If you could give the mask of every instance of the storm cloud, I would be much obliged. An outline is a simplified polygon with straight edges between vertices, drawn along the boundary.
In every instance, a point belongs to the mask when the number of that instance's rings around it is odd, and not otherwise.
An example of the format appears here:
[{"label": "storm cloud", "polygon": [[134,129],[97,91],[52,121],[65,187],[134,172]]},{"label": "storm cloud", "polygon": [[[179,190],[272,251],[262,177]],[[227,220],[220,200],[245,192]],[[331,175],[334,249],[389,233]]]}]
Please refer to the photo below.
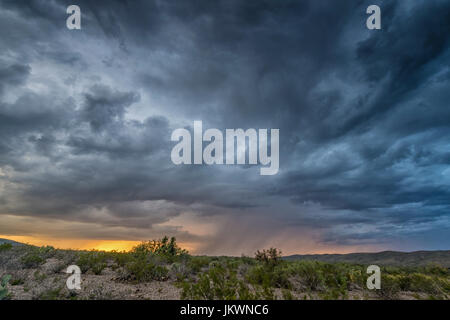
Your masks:
[{"label": "storm cloud", "polygon": [[[46,234],[67,234],[75,238],[143,240],[169,233],[194,244],[195,252],[213,254],[240,254],[273,244],[288,253],[394,249],[448,249],[450,225],[450,37],[450,2],[437,0],[408,2],[392,1],[274,1],[76,1],[82,12],[81,30],[68,30],[65,26],[69,1],[0,1],[0,222],[1,235]],[[172,129],[183,127],[192,128],[193,120],[202,120],[205,128],[280,128],[280,172],[273,176],[259,176],[257,166],[175,166],[170,159]],[[382,30],[366,29],[366,7],[372,3],[381,6]],[[38,221],[55,221],[55,227],[38,228],[23,222],[24,217]],[[68,222],[80,227],[67,232]]]}]

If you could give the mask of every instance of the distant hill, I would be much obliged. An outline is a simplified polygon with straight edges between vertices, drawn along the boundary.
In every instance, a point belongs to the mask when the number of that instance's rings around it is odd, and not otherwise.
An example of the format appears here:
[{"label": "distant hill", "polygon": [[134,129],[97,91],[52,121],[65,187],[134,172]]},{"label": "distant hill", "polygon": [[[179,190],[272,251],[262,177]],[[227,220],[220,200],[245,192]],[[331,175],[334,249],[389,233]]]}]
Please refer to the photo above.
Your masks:
[{"label": "distant hill", "polygon": [[0,238],[0,244],[9,243],[15,246],[16,245],[23,245],[23,243],[17,242],[12,240]]},{"label": "distant hill", "polygon": [[437,263],[443,267],[450,268],[450,250],[444,251],[426,251],[404,252],[386,251],[375,253],[361,253],[339,254],[324,254],[302,255],[292,255],[283,257],[283,259],[292,261],[293,260],[313,260],[327,262],[342,262],[362,264],[366,265],[370,264],[374,264],[382,266],[426,266],[432,263]]}]

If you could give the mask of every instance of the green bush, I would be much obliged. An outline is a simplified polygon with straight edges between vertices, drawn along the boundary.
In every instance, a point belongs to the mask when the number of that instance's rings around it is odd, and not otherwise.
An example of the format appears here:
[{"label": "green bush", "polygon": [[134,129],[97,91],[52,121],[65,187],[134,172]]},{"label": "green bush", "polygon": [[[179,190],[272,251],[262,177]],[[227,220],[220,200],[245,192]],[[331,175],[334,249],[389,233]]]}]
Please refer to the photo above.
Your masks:
[{"label": "green bush", "polygon": [[[163,239],[144,242],[136,246],[128,253],[115,253],[114,258],[117,263],[124,268],[125,273],[124,277],[128,280],[139,281],[150,281],[154,280],[163,281],[168,279],[169,269],[162,264],[167,263],[173,263],[179,261],[184,261],[189,258],[187,251],[182,249],[177,245],[175,236],[171,238],[165,237]],[[181,278],[185,276],[184,272],[180,277]]]},{"label": "green bush", "polygon": [[88,252],[81,252],[78,259],[76,263],[80,268],[83,274],[89,270],[91,270],[94,274],[99,275],[107,265],[108,253],[101,251],[93,250]]},{"label": "green bush", "polygon": [[0,283],[0,300],[5,300],[9,298],[10,296],[9,291],[8,293],[7,285],[11,277],[10,275],[6,275],[2,277]]},{"label": "green bush", "polygon": [[289,280],[289,275],[287,271],[284,267],[285,266],[276,266],[273,270],[272,274],[271,275],[271,284],[273,287],[280,288],[291,289],[291,284]]},{"label": "green bush", "polygon": [[246,279],[250,284],[255,285],[262,285],[271,286],[272,282],[272,275],[263,265],[259,264],[254,266],[249,269],[246,275]]},{"label": "green bush", "polygon": [[54,247],[52,246],[41,246],[43,247],[38,247],[37,250],[38,254],[45,259],[53,257],[56,253],[56,251]]},{"label": "green bush", "polygon": [[37,267],[46,261],[46,259],[53,257],[55,255],[56,251],[54,247],[50,246],[37,247],[29,245],[24,247],[26,251],[26,253],[21,259],[22,262],[26,268],[35,268]]},{"label": "green bush", "polygon": [[286,289],[282,289],[282,294],[283,300],[293,300],[295,299],[290,290]]},{"label": "green bush", "polygon": [[[444,277],[446,278],[436,278],[436,284],[437,284],[439,288],[441,288],[444,294],[449,295],[450,295],[450,278],[448,277]],[[449,299],[450,297],[450,296],[448,297]]]},{"label": "green bush", "polygon": [[0,252],[12,249],[13,245],[12,247],[12,244],[8,243],[2,243],[4,244],[0,244]]},{"label": "green bush", "polygon": [[166,236],[159,240],[154,240],[143,242],[132,249],[130,253],[136,257],[140,257],[150,255],[156,255],[164,259],[169,262],[173,262],[182,258],[186,257],[188,253],[186,250],[182,249],[177,245],[175,236],[170,238],[170,239]]},{"label": "green bush", "polygon": [[327,288],[325,292],[320,294],[320,297],[325,300],[331,300],[348,299],[348,293],[345,288]]},{"label": "green bush", "polygon": [[200,272],[203,268],[207,267],[213,261],[212,258],[205,256],[191,256],[187,261],[187,266],[192,272],[196,273]]},{"label": "green bush", "polygon": [[450,275],[450,270],[445,268],[440,265],[436,263],[432,263],[425,268],[424,272],[428,274],[439,276],[444,276],[449,277]]},{"label": "green bush", "polygon": [[401,275],[397,276],[399,288],[402,291],[414,291],[412,290],[411,290],[412,278],[408,275],[402,274],[404,275]]},{"label": "green bush", "polygon": [[25,268],[35,268],[37,267],[45,261],[46,260],[42,257],[36,252],[30,252],[21,258],[21,262],[24,264]]},{"label": "green bush", "polygon": [[126,264],[125,268],[128,273],[128,277],[130,280],[134,280],[138,282],[145,281],[150,281],[154,280],[161,281],[167,280],[169,270],[165,266],[159,265],[150,260],[139,258],[137,258]]},{"label": "green bush", "polygon": [[63,288],[58,288],[54,289],[50,289],[46,290],[40,294],[39,295],[37,298],[39,300],[58,300],[62,299],[61,293],[62,289]]},{"label": "green bush", "polygon": [[246,280],[253,285],[257,286],[268,287],[291,289],[291,284],[289,280],[289,270],[282,264],[275,266],[269,265],[264,263],[262,264],[260,263],[249,268],[245,276]]},{"label": "green bush", "polygon": [[272,248],[268,249],[264,249],[261,251],[258,250],[255,254],[255,259],[265,264],[266,265],[274,266],[278,264],[281,261],[282,253],[281,251],[275,248]]},{"label": "green bush", "polygon": [[131,258],[133,258],[131,254],[127,252],[118,252],[114,251],[110,253],[114,261],[118,266],[123,267],[133,259]]},{"label": "green bush", "polygon": [[21,285],[25,283],[24,279],[20,277],[15,277],[11,279],[10,283],[12,286]]},{"label": "green bush", "polygon": [[252,291],[247,284],[240,280],[238,280],[236,271],[232,268],[220,264],[212,267],[207,271],[199,275],[198,281],[186,280],[181,283],[182,290],[182,299],[193,299],[197,300],[199,299],[212,300],[216,299],[223,300],[250,299],[255,299],[258,297]]},{"label": "green bush", "polygon": [[399,279],[401,279],[397,276],[383,273],[381,275],[381,289],[379,289],[375,290],[376,293],[383,298],[388,299],[393,299],[397,297],[398,293],[400,290],[400,283]]},{"label": "green bush", "polygon": [[310,290],[316,290],[321,288],[324,284],[324,278],[323,273],[320,267],[320,263],[312,261],[303,261],[298,263],[294,269],[296,274],[299,276],[303,284]]},{"label": "green bush", "polygon": [[419,292],[424,292],[432,294],[437,294],[441,292],[441,291],[436,283],[433,279],[432,277],[423,274],[417,273],[415,273],[409,276],[410,280],[410,288],[408,288],[412,291]]}]

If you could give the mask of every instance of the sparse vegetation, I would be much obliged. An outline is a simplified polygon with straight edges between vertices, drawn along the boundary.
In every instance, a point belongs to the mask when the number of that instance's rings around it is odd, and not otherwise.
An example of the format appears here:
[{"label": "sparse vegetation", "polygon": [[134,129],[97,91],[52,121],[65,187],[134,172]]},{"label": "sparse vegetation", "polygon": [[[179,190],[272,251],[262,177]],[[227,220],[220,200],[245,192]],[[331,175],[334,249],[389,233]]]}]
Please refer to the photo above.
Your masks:
[{"label": "sparse vegetation", "polygon": [[62,289],[60,286],[59,288],[51,289],[46,290],[41,293],[37,298],[39,300],[57,300],[62,299],[61,293]]},{"label": "sparse vegetation", "polygon": [[116,253],[115,256],[116,261],[123,267],[124,275],[124,279],[136,282],[142,282],[155,280],[160,281],[168,280],[169,268],[165,265],[181,261],[189,256],[188,255],[187,251],[182,249],[178,246],[174,237],[169,240],[167,236],[162,239],[144,242],[136,246],[128,253]]},{"label": "sparse vegetation", "polygon": [[13,247],[12,244],[8,243],[2,243],[4,244],[0,244],[0,252],[8,250],[12,248]]},{"label": "sparse vegetation", "polygon": [[[141,243],[128,252],[120,252],[57,250],[52,247],[37,247],[29,245],[16,246],[0,245],[0,274],[9,274],[13,276],[3,277],[0,289],[1,299],[26,297],[32,299],[98,299],[149,298],[167,297],[173,299],[287,299],[450,299],[450,273],[448,268],[435,263],[424,266],[401,266],[381,265],[381,290],[367,290],[366,285],[367,275],[366,271],[367,265],[343,262],[326,262],[314,260],[304,260],[290,261],[281,258],[281,251],[274,248],[257,251],[254,257],[223,257],[193,256],[178,246],[175,238],[165,237],[159,240],[154,240]],[[83,274],[83,289],[79,292],[69,291],[65,286],[67,275],[61,271],[71,264],[79,265]]]},{"label": "sparse vegetation", "polygon": [[101,274],[102,270],[107,266],[108,253],[95,250],[90,251],[81,253],[76,263],[81,269],[82,273],[86,273],[90,270],[97,275]]},{"label": "sparse vegetation", "polygon": [[28,249],[25,255],[21,258],[23,264],[24,264],[25,268],[35,268],[37,267],[46,261],[46,259],[50,258],[54,255],[56,251],[53,247],[49,246],[38,247],[26,245]]}]

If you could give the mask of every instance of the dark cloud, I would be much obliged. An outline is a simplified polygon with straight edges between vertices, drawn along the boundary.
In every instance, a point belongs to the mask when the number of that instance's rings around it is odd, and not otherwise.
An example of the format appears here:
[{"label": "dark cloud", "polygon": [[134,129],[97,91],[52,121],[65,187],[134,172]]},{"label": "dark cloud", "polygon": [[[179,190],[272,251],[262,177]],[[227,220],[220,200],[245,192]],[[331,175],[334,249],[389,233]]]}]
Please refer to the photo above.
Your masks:
[{"label": "dark cloud", "polygon": [[[343,1],[338,4],[315,1],[94,1],[77,1],[82,10],[82,30],[66,30],[65,25],[67,1],[2,1],[0,5],[0,150],[0,214],[19,215],[128,228],[127,239],[140,239],[146,230],[155,235],[164,228],[187,239],[204,239],[203,252],[242,252],[265,245],[298,241],[321,246],[416,249],[448,246],[450,183],[449,114],[450,4],[440,0],[412,3],[377,1],[382,11],[382,30],[366,30],[365,25],[367,1]],[[280,128],[280,174],[269,177],[260,176],[256,167],[174,166],[170,160],[172,129],[179,127],[192,128],[193,120],[203,120],[204,128]],[[207,235],[194,232],[196,224],[212,231]],[[100,237],[91,228],[82,234],[88,237]]]},{"label": "dark cloud", "polygon": [[14,64],[8,65],[3,67],[0,71],[0,94],[2,94],[5,89],[5,87],[10,86],[14,86],[21,85],[25,81],[29,74],[31,69],[28,65]]},{"label": "dark cloud", "polygon": [[91,90],[91,92],[85,94],[85,104],[83,107],[83,120],[89,123],[91,127],[94,131],[101,131],[106,126],[113,125],[122,121],[124,117],[127,106],[128,107],[133,103],[139,100],[139,95],[134,93],[129,93],[113,92],[107,87],[96,85]]}]

